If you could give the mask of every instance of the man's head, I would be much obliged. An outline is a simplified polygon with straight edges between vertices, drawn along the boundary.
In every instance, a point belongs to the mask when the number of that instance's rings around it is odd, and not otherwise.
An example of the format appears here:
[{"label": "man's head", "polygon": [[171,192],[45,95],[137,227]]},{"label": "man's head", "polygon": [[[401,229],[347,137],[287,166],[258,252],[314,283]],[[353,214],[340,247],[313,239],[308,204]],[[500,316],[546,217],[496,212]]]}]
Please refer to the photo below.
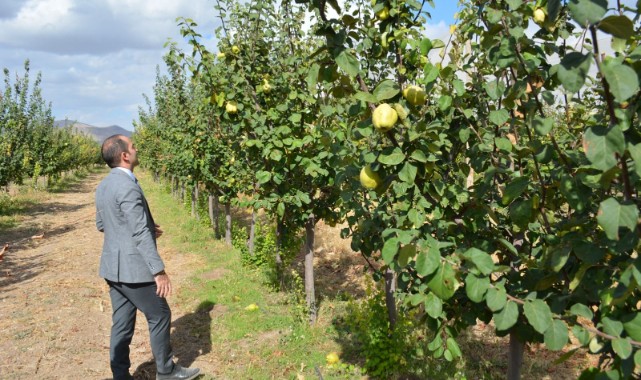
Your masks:
[{"label": "man's head", "polygon": [[137,151],[130,138],[126,136],[117,134],[109,137],[103,142],[101,151],[103,160],[105,161],[110,168],[119,167],[127,168],[133,171],[133,168],[138,164]]}]

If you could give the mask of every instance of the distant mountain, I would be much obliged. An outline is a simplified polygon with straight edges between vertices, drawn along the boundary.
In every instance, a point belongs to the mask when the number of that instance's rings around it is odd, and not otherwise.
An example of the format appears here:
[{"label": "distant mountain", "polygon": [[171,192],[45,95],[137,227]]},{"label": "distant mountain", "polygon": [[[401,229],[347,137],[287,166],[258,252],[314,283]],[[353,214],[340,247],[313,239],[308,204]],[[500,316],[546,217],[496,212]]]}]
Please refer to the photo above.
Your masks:
[{"label": "distant mountain", "polygon": [[121,127],[116,125],[105,127],[98,127],[83,123],[66,120],[58,120],[54,122],[54,126],[62,128],[67,126],[72,125],[73,129],[82,132],[91,136],[100,144],[107,138],[115,134],[121,134],[130,137],[132,132]]}]

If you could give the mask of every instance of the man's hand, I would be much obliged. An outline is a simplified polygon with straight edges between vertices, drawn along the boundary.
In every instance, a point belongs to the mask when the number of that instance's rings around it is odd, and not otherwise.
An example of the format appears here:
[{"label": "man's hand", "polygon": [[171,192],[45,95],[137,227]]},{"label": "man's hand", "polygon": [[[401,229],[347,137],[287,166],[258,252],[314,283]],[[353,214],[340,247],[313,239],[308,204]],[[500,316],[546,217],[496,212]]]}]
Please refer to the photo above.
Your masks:
[{"label": "man's hand", "polygon": [[166,298],[170,295],[172,291],[172,287],[171,282],[168,275],[164,271],[154,276],[157,287],[157,292],[156,292],[159,297]]},{"label": "man's hand", "polygon": [[155,229],[156,239],[158,239],[164,232],[161,230],[159,225],[157,224],[155,224]]}]

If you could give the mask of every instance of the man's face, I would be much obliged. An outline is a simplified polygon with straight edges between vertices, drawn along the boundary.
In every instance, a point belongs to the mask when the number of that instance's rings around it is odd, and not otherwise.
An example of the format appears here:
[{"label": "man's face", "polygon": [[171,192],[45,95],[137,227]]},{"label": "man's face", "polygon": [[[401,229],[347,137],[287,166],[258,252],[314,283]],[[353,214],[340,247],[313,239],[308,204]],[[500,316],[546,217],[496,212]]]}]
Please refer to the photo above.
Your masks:
[{"label": "man's face", "polygon": [[133,143],[130,138],[124,136],[123,141],[127,142],[128,150],[130,152],[124,152],[122,158],[124,162],[126,162],[130,164],[132,169],[139,164],[139,162],[137,156],[137,151],[134,144]]}]

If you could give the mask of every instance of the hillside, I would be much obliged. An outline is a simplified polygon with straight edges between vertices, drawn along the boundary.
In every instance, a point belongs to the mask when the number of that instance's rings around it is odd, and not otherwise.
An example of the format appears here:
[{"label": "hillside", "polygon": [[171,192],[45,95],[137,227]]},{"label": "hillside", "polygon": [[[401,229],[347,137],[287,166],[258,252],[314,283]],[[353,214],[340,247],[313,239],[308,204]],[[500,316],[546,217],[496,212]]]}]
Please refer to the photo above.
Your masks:
[{"label": "hillside", "polygon": [[121,127],[116,125],[105,127],[98,127],[83,123],[69,120],[58,120],[53,123],[57,127],[65,127],[71,125],[78,131],[85,133],[93,137],[97,141],[101,143],[108,137],[115,134],[121,134],[127,136],[131,136],[132,132]]}]

